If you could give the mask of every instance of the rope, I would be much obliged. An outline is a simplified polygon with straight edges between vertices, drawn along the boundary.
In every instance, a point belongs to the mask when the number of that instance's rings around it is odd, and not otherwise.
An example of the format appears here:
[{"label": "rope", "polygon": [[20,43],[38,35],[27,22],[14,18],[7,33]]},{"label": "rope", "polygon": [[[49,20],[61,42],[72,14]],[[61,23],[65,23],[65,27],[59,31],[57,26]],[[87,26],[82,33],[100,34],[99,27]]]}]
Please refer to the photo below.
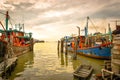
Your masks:
[{"label": "rope", "polygon": [[0,23],[2,27],[4,30],[5,32],[5,29],[1,21],[0,22]]},{"label": "rope", "polygon": [[13,26],[11,20],[9,20],[10,24],[12,27],[13,29]]},{"label": "rope", "polygon": [[[11,20],[16,21],[8,15],[9,16],[9,20],[10,24],[12,27],[13,29],[13,25]],[[0,13],[0,14],[7,15],[5,13],[1,12]],[[2,21],[4,19],[3,17]]]},{"label": "rope", "polygon": [[89,17],[89,19],[96,31],[97,33],[97,28],[96,27],[93,23],[91,19]]},{"label": "rope", "polygon": [[9,16],[10,20],[9,18],[10,25],[12,26],[12,29],[14,24],[11,23],[13,22],[17,23],[16,22],[11,16]]}]

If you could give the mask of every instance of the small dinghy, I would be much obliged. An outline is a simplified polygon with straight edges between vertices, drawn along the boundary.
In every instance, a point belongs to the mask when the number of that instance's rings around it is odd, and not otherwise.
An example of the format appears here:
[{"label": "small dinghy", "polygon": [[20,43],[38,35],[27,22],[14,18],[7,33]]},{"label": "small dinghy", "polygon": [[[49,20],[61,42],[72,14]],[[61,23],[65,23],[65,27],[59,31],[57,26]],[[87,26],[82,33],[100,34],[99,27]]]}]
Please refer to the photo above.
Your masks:
[{"label": "small dinghy", "polygon": [[73,74],[74,76],[79,78],[80,79],[86,80],[90,75],[92,73],[93,69],[91,65],[80,65],[75,71]]}]

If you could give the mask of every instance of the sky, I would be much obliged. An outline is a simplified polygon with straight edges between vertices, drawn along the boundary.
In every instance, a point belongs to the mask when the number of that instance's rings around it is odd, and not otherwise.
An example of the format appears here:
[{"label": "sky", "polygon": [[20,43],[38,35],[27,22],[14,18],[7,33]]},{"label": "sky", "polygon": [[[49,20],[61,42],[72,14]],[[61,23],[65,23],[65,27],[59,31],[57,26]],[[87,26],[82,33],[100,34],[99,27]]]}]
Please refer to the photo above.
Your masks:
[{"label": "sky", "polygon": [[[10,18],[10,22],[11,22],[13,27],[14,27],[14,24],[16,24],[20,23],[25,25],[25,31],[28,32],[32,32],[35,39],[44,40],[58,40],[62,37],[64,36],[68,36],[74,34],[78,35],[78,30],[76,26],[78,26],[81,28],[79,29],[83,30],[86,24],[86,17],[88,16],[90,17],[89,28],[89,33],[97,32],[99,31],[104,33],[106,31],[104,30],[108,28],[108,23],[112,24],[111,25],[112,30],[116,29],[115,28],[115,20],[119,20],[120,18],[120,0],[0,0],[0,12],[5,13],[7,12],[5,11],[9,11]],[[1,14],[0,15],[0,21],[2,21],[4,23],[5,16]],[[84,32],[82,31],[81,32],[84,36]],[[10,23],[8,24],[10,25]],[[8,26],[10,27],[12,26]]]}]

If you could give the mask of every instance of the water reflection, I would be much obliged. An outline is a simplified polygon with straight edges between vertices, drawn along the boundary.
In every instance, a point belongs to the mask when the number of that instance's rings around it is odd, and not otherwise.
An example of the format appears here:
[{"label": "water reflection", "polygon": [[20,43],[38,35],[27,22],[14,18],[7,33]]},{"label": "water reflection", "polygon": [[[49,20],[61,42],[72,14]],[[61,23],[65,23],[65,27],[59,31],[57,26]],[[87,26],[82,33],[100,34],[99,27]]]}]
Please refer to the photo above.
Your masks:
[{"label": "water reflection", "polygon": [[67,67],[68,65],[68,57],[69,56],[65,55],[65,61]]},{"label": "water reflection", "polygon": [[99,73],[100,71],[101,66],[100,66],[103,62],[103,61],[90,58],[85,57],[83,56],[79,56],[78,54],[77,60],[73,60],[73,55],[72,53],[68,53],[68,55],[64,54],[66,53],[61,53],[57,51],[57,43],[53,43],[54,42],[50,43],[38,43],[34,45],[34,51],[33,53],[31,52],[25,54],[19,57],[18,62],[17,68],[16,66],[14,73],[13,71],[11,78],[10,76],[10,80],[41,80],[74,80],[73,75],[74,74],[72,74],[75,69],[81,64],[90,64],[95,66],[93,66],[95,69],[94,73]]},{"label": "water reflection", "polygon": [[[34,62],[34,58],[32,57],[34,57],[33,52],[29,52],[26,54],[24,54],[18,57],[18,63],[16,67],[15,68],[14,72],[12,72],[12,77],[11,75],[10,80],[14,80],[15,77],[20,77],[18,76],[22,75],[22,70],[23,72],[25,68],[31,68],[33,66]],[[17,73],[17,74],[16,75],[16,73]]]},{"label": "water reflection", "polygon": [[68,55],[67,55],[64,53],[60,53],[61,65],[65,65],[67,68],[68,64]]},{"label": "water reflection", "polygon": [[[73,60],[73,58],[74,54],[69,52],[67,56],[65,53],[59,53],[58,55],[60,56],[61,60],[61,65],[63,65],[67,67],[67,66],[72,66],[73,68],[73,72],[72,72],[73,74],[74,70],[82,64],[87,64],[92,65],[94,69],[93,74],[97,74],[101,72],[100,69],[101,71],[102,65],[104,60],[95,59],[83,56],[77,55],[77,60]],[[76,80],[75,78],[74,80]],[[70,65],[70,64],[71,64],[72,65]]]}]

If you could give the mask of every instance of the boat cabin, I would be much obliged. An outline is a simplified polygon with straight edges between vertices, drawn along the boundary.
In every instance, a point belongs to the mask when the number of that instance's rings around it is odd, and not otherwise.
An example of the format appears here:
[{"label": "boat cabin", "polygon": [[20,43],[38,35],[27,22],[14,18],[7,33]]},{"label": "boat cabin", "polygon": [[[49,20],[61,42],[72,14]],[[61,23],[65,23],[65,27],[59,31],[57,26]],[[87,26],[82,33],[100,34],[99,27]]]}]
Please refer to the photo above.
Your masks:
[{"label": "boat cabin", "polygon": [[0,40],[4,41],[8,42],[6,41],[11,42],[9,43],[15,46],[22,46],[29,45],[30,42],[29,42],[32,36],[32,33],[26,33],[22,31],[19,31],[15,29],[16,30],[11,30],[11,29],[6,31],[0,30],[1,31],[0,34]]}]

